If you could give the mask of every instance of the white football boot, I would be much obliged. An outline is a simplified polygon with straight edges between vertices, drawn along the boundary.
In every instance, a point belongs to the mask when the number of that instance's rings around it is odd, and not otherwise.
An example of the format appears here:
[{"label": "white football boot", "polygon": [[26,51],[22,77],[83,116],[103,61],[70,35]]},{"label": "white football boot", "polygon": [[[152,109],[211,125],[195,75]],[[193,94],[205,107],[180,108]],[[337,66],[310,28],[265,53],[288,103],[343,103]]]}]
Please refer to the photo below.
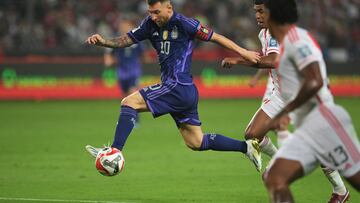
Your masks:
[{"label": "white football boot", "polygon": [[246,141],[247,145],[247,151],[246,155],[254,164],[258,172],[261,172],[262,166],[262,161],[261,157],[260,148],[259,144],[257,140],[248,140]]},{"label": "white football boot", "polygon": [[98,153],[102,148],[96,148],[90,145],[86,145],[85,148],[88,153],[95,158],[97,157]]}]

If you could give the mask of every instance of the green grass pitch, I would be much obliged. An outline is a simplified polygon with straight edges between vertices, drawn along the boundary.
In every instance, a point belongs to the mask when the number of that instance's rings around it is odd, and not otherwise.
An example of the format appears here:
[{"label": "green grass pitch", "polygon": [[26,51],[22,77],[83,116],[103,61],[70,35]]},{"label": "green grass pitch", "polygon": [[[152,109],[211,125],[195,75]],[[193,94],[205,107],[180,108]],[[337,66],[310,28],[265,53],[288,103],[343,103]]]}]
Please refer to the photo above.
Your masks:
[{"label": "green grass pitch", "polygon": [[[115,177],[104,177],[95,170],[94,161],[84,150],[85,144],[102,145],[112,141],[115,126],[119,112],[119,101],[57,101],[55,102],[0,102],[0,202],[52,202],[56,200],[63,202],[94,202],[98,201],[160,203],[232,203],[261,203],[268,202],[268,196],[260,175],[243,154],[231,152],[194,152],[185,147],[174,123],[168,115],[154,120],[150,114],[141,114],[141,127],[134,130],[130,136],[124,150],[126,164],[123,173]],[[245,100],[204,100],[199,103],[199,110],[204,132],[216,132],[243,140],[243,132],[248,122],[259,105],[259,100],[243,99]],[[302,203],[327,202],[331,192],[331,186],[318,168],[309,176],[295,183],[292,187],[296,201]],[[351,114],[358,133],[360,133],[360,98],[346,99],[338,97],[337,102],[345,107]],[[351,202],[360,202],[360,195],[351,187]],[[269,159],[265,158],[264,166]]]}]

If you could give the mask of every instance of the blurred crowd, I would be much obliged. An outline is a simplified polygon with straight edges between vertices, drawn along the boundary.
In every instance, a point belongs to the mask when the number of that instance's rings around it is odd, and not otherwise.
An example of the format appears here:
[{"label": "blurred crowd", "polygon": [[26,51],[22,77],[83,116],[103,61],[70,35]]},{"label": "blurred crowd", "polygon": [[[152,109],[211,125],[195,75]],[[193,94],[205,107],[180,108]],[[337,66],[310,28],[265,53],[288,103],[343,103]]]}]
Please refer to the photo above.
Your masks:
[{"label": "blurred crowd", "polygon": [[[89,52],[98,53],[98,49],[90,48],[84,45],[84,41],[91,33],[100,33],[106,36],[113,36],[117,26],[122,18],[132,18],[138,22],[147,15],[147,5],[145,0],[25,0],[0,0],[0,45],[6,53],[57,53],[61,54],[72,53],[85,54]],[[298,0],[301,19],[299,24],[310,30],[319,41],[326,56],[330,59],[336,61],[348,61],[357,59],[360,55],[360,0]],[[172,0],[176,11],[191,17],[195,17],[218,32],[232,39],[241,45],[253,49],[259,49],[259,43],[257,37],[259,30],[256,24],[253,8],[253,0]]]}]

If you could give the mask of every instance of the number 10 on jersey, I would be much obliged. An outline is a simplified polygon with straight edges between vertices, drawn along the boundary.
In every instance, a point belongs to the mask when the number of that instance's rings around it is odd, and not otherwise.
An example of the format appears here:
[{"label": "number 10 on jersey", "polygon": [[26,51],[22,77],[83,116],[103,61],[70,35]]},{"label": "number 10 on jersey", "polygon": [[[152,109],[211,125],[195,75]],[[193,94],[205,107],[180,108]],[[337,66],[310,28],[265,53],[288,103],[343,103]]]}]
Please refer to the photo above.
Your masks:
[{"label": "number 10 on jersey", "polygon": [[170,41],[162,41],[161,44],[161,54],[165,54],[168,55],[170,51]]}]

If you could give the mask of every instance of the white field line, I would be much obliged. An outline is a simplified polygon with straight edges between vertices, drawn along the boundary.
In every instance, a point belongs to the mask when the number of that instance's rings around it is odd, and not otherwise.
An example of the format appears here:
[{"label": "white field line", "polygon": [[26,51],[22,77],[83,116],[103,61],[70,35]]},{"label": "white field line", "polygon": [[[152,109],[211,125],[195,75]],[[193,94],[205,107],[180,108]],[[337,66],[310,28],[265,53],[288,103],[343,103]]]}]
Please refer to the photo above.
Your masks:
[{"label": "white field line", "polygon": [[123,201],[119,202],[111,201],[102,201],[84,200],[74,200],[56,199],[46,199],[28,198],[18,198],[4,197],[0,197],[0,202],[5,201],[25,201],[42,202],[68,202],[85,203],[137,203],[134,201]]}]

